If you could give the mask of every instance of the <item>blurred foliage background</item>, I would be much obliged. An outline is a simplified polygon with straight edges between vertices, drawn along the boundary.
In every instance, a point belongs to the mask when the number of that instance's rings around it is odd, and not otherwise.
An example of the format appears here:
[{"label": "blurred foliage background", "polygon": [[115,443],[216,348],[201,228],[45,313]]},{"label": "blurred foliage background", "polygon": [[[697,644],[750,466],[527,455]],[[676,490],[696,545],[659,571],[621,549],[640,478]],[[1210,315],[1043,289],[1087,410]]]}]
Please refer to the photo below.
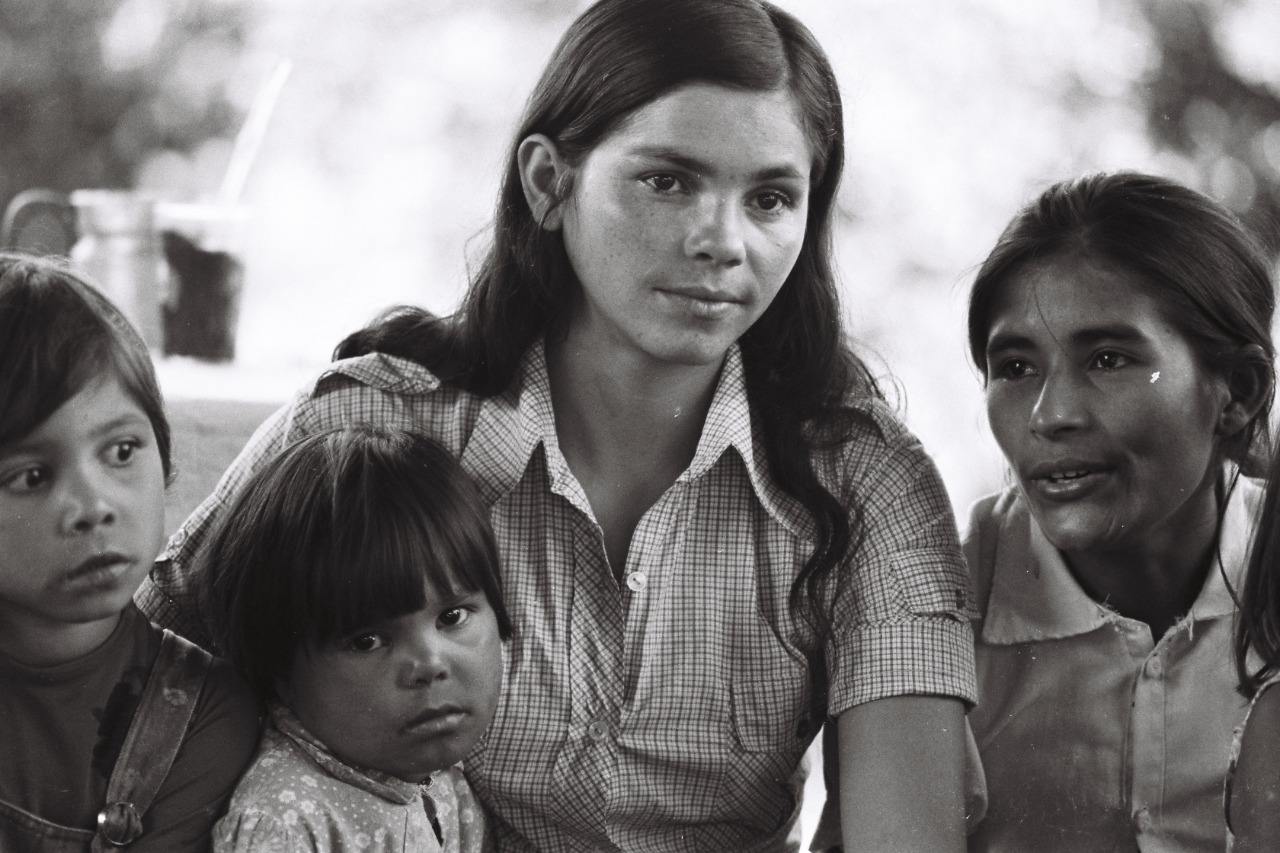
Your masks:
[{"label": "blurred foliage background", "polygon": [[[318,367],[342,334],[393,302],[412,301],[446,312],[454,306],[484,242],[499,172],[520,107],[555,40],[584,4],[567,0],[367,0],[5,0],[0,6],[0,205],[24,188],[129,187],[181,201],[213,195],[250,102],[281,58],[294,63],[244,194],[254,218],[244,250],[248,269],[240,323],[239,362],[258,370]],[[830,54],[845,92],[850,165],[840,199],[837,242],[850,330],[891,384],[904,415],[937,459],[958,510],[1003,480],[1003,466],[984,425],[980,381],[967,361],[963,336],[964,295],[974,269],[1014,210],[1050,182],[1087,170],[1129,167],[1162,172],[1205,190],[1240,213],[1276,253],[1280,248],[1280,6],[1273,0],[899,0],[779,0],[809,25]]]}]

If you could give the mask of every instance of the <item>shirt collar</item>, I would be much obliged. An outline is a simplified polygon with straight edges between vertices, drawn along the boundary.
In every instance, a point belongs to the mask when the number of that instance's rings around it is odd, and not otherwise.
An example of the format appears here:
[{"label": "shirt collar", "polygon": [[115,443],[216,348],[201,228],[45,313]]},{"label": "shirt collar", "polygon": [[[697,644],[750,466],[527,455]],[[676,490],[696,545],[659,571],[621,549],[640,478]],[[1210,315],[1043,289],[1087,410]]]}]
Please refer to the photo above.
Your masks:
[{"label": "shirt collar", "polygon": [[740,458],[757,499],[774,520],[795,536],[810,536],[812,525],[810,517],[801,504],[781,489],[769,474],[766,452],[754,429],[753,415],[748,396],[744,364],[740,348],[734,343],[727,352],[693,460],[677,482],[690,482],[702,476],[714,466],[726,451],[732,449]]},{"label": "shirt collar", "polygon": [[[1019,497],[999,524],[991,590],[982,630],[982,641],[992,644],[1012,644],[1057,639],[1084,634],[1123,617],[1088,596],[1070,572],[1060,552],[1047,539]],[[1236,610],[1232,594],[1223,578],[1224,569],[1233,588],[1239,590],[1245,568],[1253,515],[1261,498],[1262,488],[1256,481],[1240,476],[1231,492],[1220,527],[1217,553],[1222,565],[1214,564],[1188,615],[1191,621],[1229,616]]]},{"label": "shirt collar", "polygon": [[[462,455],[463,466],[478,478],[489,504],[495,503],[515,487],[539,444],[543,447],[552,491],[586,507],[585,496],[571,473],[559,447],[543,342],[538,340],[525,354],[519,372],[520,380],[512,389],[482,402],[474,431]],[[729,449],[733,449],[741,459],[758,500],[770,515],[794,535],[805,535],[811,527],[808,515],[795,499],[783,492],[769,476],[765,453],[754,435],[743,361],[739,347],[735,343],[726,355],[693,460],[676,482],[692,482],[707,473]]]},{"label": "shirt collar", "polygon": [[324,771],[337,780],[396,804],[405,805],[421,798],[421,786],[417,783],[409,782],[379,771],[358,769],[346,763],[331,753],[325,745],[309,732],[292,711],[283,705],[273,704],[270,709],[272,724],[287,737]]},{"label": "shirt collar", "polygon": [[535,449],[549,437],[554,443],[555,431],[543,348],[540,340],[526,352],[517,373],[518,381],[499,394],[482,401],[475,425],[461,455],[462,465],[476,478],[484,499],[491,505],[496,503],[514,488],[523,474]]}]

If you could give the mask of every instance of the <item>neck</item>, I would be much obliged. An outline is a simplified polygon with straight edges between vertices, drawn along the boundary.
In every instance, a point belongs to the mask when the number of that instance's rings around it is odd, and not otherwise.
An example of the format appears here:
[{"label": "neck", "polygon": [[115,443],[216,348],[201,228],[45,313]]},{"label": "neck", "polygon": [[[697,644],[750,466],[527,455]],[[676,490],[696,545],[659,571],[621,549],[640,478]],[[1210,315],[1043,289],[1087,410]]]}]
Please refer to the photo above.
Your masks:
[{"label": "neck", "polygon": [[1211,486],[1191,514],[1168,520],[1165,530],[1153,532],[1133,547],[1063,554],[1073,574],[1092,598],[1105,603],[1121,615],[1147,623],[1157,639],[1188,612],[1201,591],[1210,571],[1216,567],[1220,502],[1215,485]]},{"label": "neck", "polygon": [[103,619],[81,623],[52,623],[33,614],[24,612],[14,613],[8,608],[0,608],[0,653],[16,662],[27,666],[46,667],[69,662],[92,652],[108,639],[119,623],[121,616],[119,612]]},{"label": "neck", "polygon": [[716,385],[721,364],[687,366],[660,364],[626,353],[611,353],[601,357],[597,351],[577,348],[571,335],[567,340],[547,345],[547,361],[558,440],[569,464],[616,467],[629,462],[673,471],[672,479],[689,464],[695,452]]}]

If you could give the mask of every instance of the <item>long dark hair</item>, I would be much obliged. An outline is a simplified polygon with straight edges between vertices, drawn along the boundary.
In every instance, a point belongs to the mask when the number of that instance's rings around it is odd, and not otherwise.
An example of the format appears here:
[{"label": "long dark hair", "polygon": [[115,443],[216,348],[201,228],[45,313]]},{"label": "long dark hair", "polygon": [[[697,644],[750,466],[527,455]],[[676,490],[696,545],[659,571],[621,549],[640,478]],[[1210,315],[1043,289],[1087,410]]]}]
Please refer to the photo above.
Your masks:
[{"label": "long dark hair", "polygon": [[[745,91],[790,91],[797,103],[813,157],[807,228],[798,260],[772,304],[740,340],[749,397],[773,478],[812,513],[817,545],[791,590],[792,607],[816,602],[836,567],[856,545],[860,523],[857,507],[845,507],[818,481],[810,457],[814,445],[843,440],[856,414],[849,405],[854,399],[881,396],[876,381],[845,342],[831,252],[831,215],[844,161],[842,101],[831,65],[810,32],[791,15],[762,0],[601,0],[582,14],[562,37],[528,102],[511,147],[494,217],[493,243],[456,315],[442,319],[416,308],[395,309],[337,346],[335,359],[376,351],[403,356],[427,366],[443,380],[481,396],[497,395],[511,384],[523,355],[540,337],[561,334],[578,284],[558,231],[546,231],[530,212],[522,190],[515,152],[521,141],[534,133],[547,135],[572,170],[631,113],[684,84],[705,82]],[[825,630],[827,614],[815,605],[806,611]],[[556,189],[560,203],[572,192],[572,178]]]},{"label": "long dark hair", "polygon": [[[1255,533],[1242,592],[1235,639],[1235,657],[1241,692],[1250,698],[1271,677],[1280,671],[1280,453],[1273,456],[1262,509],[1255,523]],[[1261,665],[1254,671],[1250,670],[1248,658],[1251,649],[1261,658]]]},{"label": "long dark hair", "polygon": [[986,375],[986,348],[994,309],[1007,282],[1033,265],[1061,258],[1082,257],[1118,273],[1129,275],[1159,304],[1163,315],[1188,342],[1202,367],[1233,382],[1266,380],[1266,399],[1242,430],[1223,441],[1223,456],[1251,470],[1250,453],[1266,449],[1275,351],[1270,332],[1276,299],[1266,255],[1256,238],[1226,208],[1201,193],[1166,178],[1132,172],[1094,173],[1054,184],[1015,215],[980,268],[971,291],[968,316],[968,341],[974,364]]}]

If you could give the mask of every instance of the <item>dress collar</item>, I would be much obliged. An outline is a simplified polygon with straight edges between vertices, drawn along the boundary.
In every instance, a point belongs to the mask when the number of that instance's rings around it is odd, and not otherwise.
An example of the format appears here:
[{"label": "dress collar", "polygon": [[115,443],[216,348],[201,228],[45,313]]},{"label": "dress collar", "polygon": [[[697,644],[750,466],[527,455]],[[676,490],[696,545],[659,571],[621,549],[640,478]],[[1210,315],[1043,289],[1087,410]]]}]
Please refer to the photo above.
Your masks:
[{"label": "dress collar", "polygon": [[396,804],[405,805],[422,798],[421,785],[375,770],[358,769],[346,763],[331,753],[325,745],[309,732],[292,711],[283,705],[276,703],[270,707],[271,723],[288,738],[325,772],[337,780]]},{"label": "dress collar", "polygon": [[[982,630],[982,641],[991,644],[1014,644],[1078,636],[1124,618],[1087,595],[1070,572],[1060,552],[1046,538],[1019,495],[999,523],[991,589]],[[1201,590],[1183,622],[1231,616],[1235,609],[1234,599],[1223,577],[1224,570],[1233,588],[1239,590],[1247,560],[1252,521],[1263,494],[1260,483],[1240,475],[1232,488],[1220,527],[1215,564],[1208,573]]]}]

